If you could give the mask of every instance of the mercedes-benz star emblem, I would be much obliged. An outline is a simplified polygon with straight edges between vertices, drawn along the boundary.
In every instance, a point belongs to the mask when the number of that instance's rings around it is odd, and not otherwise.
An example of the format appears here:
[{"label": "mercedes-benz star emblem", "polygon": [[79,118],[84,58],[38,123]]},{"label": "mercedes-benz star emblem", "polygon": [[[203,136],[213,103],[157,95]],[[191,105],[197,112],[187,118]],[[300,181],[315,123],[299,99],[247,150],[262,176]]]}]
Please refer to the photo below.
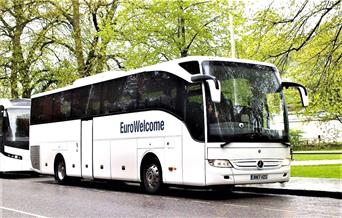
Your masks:
[{"label": "mercedes-benz star emblem", "polygon": [[261,160],[260,159],[257,163],[257,167],[260,169],[262,169],[264,165],[263,161]]}]

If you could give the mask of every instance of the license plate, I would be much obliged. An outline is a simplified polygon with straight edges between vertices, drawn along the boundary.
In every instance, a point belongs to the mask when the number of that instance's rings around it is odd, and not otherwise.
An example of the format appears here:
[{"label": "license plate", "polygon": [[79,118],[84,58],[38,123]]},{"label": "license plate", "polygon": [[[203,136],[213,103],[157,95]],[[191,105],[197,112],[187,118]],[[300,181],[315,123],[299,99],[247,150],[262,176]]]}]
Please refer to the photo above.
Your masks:
[{"label": "license plate", "polygon": [[250,177],[250,180],[267,180],[268,179],[268,175],[264,174],[265,175],[253,175],[253,173]]}]

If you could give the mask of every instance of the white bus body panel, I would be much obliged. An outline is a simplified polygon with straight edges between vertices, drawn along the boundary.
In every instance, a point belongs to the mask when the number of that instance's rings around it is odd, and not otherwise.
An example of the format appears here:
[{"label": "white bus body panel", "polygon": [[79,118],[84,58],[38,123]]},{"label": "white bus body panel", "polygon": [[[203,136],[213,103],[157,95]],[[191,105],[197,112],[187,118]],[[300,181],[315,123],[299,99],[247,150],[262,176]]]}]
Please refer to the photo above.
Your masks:
[{"label": "white bus body panel", "polygon": [[28,150],[15,148],[14,147],[4,146],[4,150],[6,153],[18,155],[22,157],[22,160],[8,157],[1,153],[0,154],[0,172],[22,171],[31,171],[32,169],[30,158]]},{"label": "white bus body panel", "polygon": [[[111,141],[103,140],[98,140],[94,139],[93,148],[93,160],[94,178],[103,179],[111,179],[111,159],[110,161],[111,155]],[[96,128],[94,124],[94,126],[94,131]],[[95,130],[94,133],[96,132]]]},{"label": "white bus body panel", "polygon": [[204,186],[205,184],[205,144],[202,142],[196,142],[191,136],[187,128],[183,128],[183,174],[184,184],[191,185],[200,186]]},{"label": "white bus body panel", "polygon": [[119,139],[121,140],[115,140],[111,141],[111,164],[112,168],[111,171],[112,179],[132,181],[137,181],[138,177],[137,150],[137,139],[129,139],[125,140]]},{"label": "white bus body panel", "polygon": [[[94,118],[94,124],[93,128],[94,134],[94,178],[108,178],[131,181],[140,181],[140,169],[142,160],[147,153],[152,153],[157,156],[161,163],[163,175],[163,180],[168,183],[183,184],[182,153],[182,131],[184,124],[179,120],[173,116],[165,112],[159,111],[151,111],[147,112],[142,112]],[[163,130],[149,131],[136,131],[123,132],[123,125],[130,125],[138,121],[147,123],[158,121],[164,123]],[[96,174],[97,171],[104,172],[109,166],[110,172]],[[101,171],[101,165],[104,165]]]},{"label": "white bus body panel", "polygon": [[56,155],[59,154],[63,155],[65,161],[66,167],[66,172],[68,176],[81,176],[81,154],[80,150],[81,128],[81,120],[72,120],[74,121],[69,121],[37,125],[30,125],[30,146],[40,146],[40,168],[39,172],[46,174],[54,175],[54,163]]}]

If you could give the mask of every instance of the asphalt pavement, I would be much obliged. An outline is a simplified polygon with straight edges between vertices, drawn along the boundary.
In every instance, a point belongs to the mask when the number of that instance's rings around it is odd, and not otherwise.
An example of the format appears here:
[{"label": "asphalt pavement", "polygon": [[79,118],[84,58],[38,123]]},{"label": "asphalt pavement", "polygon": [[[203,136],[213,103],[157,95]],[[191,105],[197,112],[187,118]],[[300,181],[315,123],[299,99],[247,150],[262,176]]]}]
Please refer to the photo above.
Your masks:
[{"label": "asphalt pavement", "polygon": [[43,176],[35,177],[0,177],[0,217],[38,217],[42,218],[55,217],[197,217],[254,217],[306,217],[310,218],[335,217],[342,217],[341,200],[332,198],[288,195],[281,195],[262,193],[243,192],[239,191],[227,192],[186,188],[176,188],[172,187],[157,195],[150,195],[142,192],[138,184],[123,184],[115,182],[101,181],[77,181],[69,185],[58,185],[52,177]]}]

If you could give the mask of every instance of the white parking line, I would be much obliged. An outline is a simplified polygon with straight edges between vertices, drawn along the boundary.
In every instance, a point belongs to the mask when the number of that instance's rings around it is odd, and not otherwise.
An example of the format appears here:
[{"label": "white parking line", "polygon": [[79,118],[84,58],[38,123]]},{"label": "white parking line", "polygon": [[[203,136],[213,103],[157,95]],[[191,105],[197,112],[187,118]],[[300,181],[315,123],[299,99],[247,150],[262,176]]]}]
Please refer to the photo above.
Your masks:
[{"label": "white parking line", "polygon": [[284,209],[272,208],[264,208],[265,210],[276,211],[286,212],[295,213],[295,211],[291,210]]},{"label": "white parking line", "polygon": [[35,217],[43,218],[47,218],[47,217],[39,215],[26,212],[14,209],[1,206],[0,205],[0,209],[6,210],[19,213]]},{"label": "white parking line", "polygon": [[237,204],[224,203],[225,206],[230,206],[243,208],[247,208],[250,206]]}]

